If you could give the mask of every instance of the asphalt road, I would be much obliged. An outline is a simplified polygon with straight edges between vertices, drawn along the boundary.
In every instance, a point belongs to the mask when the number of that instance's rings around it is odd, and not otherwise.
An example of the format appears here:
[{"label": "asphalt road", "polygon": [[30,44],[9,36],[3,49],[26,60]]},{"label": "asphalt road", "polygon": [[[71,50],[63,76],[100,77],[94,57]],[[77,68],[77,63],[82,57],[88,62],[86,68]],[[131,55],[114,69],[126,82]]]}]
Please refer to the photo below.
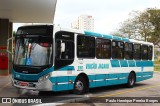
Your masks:
[{"label": "asphalt road", "polygon": [[[69,91],[52,93],[53,92],[48,92],[45,94],[39,94],[39,92],[22,89],[23,90],[18,90],[12,86],[10,82],[11,76],[5,77],[5,78],[0,76],[0,97],[30,97],[44,97],[49,98],[48,101],[49,103],[44,104],[42,105],[44,106],[62,105],[63,106],[71,106],[75,105],[80,106],[114,106],[118,104],[120,106],[133,106],[137,105],[144,106],[149,106],[151,105],[160,106],[160,103],[105,103],[105,101],[104,100],[100,100],[98,99],[102,97],[104,99],[110,97],[159,97],[160,99],[160,73],[156,72],[155,72],[153,78],[148,80],[137,83],[136,84],[134,88],[125,88],[127,87],[123,85],[119,85],[113,86],[103,87],[91,89],[89,93],[84,95],[77,95],[73,94]],[[22,104],[0,104],[0,106],[21,106]],[[30,104],[24,104],[22,105],[24,106],[33,105],[34,104]],[[66,102],[77,102],[75,103],[64,103]],[[92,96],[94,100],[90,100],[89,98],[92,98]],[[34,105],[41,105],[43,104],[35,104]]]}]

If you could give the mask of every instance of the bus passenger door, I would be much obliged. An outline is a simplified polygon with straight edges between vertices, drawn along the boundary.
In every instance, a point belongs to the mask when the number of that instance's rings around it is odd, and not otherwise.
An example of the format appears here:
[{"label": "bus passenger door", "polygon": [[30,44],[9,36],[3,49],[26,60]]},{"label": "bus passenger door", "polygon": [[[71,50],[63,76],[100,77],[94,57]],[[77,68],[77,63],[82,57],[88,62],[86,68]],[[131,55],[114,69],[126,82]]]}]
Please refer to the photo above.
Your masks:
[{"label": "bus passenger door", "polygon": [[59,71],[63,69],[64,72],[65,70],[68,71],[72,70],[74,68],[70,68],[72,67],[68,65],[71,65],[73,63],[74,59],[74,33],[62,31],[60,31],[56,33],[55,38],[55,69],[56,71],[60,70]]}]

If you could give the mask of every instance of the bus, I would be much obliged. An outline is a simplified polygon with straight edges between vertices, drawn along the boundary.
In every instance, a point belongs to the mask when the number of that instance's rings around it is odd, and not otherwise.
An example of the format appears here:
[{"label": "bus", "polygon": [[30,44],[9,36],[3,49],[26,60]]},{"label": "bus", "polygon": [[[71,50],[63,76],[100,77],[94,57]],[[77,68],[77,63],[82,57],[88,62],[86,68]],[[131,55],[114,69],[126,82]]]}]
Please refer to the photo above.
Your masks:
[{"label": "bus", "polygon": [[121,84],[126,85],[129,87],[133,87],[137,81],[138,82],[149,79],[153,77],[154,55],[154,47],[153,43],[146,42],[142,41],[104,34],[97,33],[88,31],[82,31],[57,27],[53,25],[33,25],[31,26],[23,26],[19,27],[16,33],[15,40],[15,44],[12,74],[12,83],[14,87],[26,89],[35,90],[42,92],[47,91],[58,91],[73,90],[75,94],[83,94],[87,92],[90,88],[106,86]]}]

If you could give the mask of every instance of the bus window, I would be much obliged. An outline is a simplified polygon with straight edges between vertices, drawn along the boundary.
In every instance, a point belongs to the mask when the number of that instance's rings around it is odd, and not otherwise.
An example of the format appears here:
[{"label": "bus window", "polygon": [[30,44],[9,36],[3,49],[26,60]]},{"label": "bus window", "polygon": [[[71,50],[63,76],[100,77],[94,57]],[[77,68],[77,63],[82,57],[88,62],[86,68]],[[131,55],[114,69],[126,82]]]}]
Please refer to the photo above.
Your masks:
[{"label": "bus window", "polygon": [[124,57],[123,48],[124,50],[124,43],[120,41],[112,41],[112,58],[115,59],[123,59]]},{"label": "bus window", "polygon": [[148,48],[148,59],[151,60],[152,60],[152,57],[153,53],[152,55],[153,49],[153,48],[154,47],[150,46]]},{"label": "bus window", "polygon": [[124,55],[125,59],[131,60],[132,58],[133,60],[133,44],[131,43],[125,43],[125,51]]},{"label": "bus window", "polygon": [[142,59],[144,60],[148,60],[148,46],[146,45],[142,45],[141,54],[142,52]]},{"label": "bus window", "polygon": [[95,38],[93,37],[88,36],[78,35],[77,38],[77,57],[82,58],[94,58],[95,56]]},{"label": "bus window", "polygon": [[59,69],[60,68],[64,67],[73,63],[74,59],[74,33],[64,31],[60,31],[56,33],[55,36],[55,63],[54,61],[55,65],[55,70]]},{"label": "bus window", "polygon": [[134,59],[136,60],[140,60],[141,58],[141,45],[139,44],[135,44],[134,47]]},{"label": "bus window", "polygon": [[[73,59],[74,57],[74,42],[65,40],[58,40],[56,41],[56,45],[57,51],[56,49],[57,54],[56,52],[56,58],[59,59]],[[63,42],[65,46],[64,51],[62,51],[61,43],[62,44]]]},{"label": "bus window", "polygon": [[111,41],[106,39],[97,38],[96,41],[96,57],[100,59],[106,59],[110,58],[111,54]]}]

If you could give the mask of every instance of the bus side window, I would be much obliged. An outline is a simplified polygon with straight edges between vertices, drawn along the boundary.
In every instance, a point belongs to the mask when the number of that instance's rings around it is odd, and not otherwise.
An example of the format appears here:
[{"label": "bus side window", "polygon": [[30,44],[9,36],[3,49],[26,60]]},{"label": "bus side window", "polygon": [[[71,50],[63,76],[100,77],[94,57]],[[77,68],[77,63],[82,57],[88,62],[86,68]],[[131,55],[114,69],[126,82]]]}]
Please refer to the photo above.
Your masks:
[{"label": "bus side window", "polygon": [[77,38],[77,57],[80,58],[94,58],[95,56],[95,38],[90,36],[88,36],[78,35]]},{"label": "bus side window", "polygon": [[[58,40],[57,39],[56,46],[57,44],[57,49],[56,58],[59,59],[73,59],[74,57],[74,43],[72,41]],[[62,49],[61,44],[64,43],[65,45],[65,49],[64,47],[65,50],[64,51],[60,50]]]},{"label": "bus side window", "polygon": [[124,57],[124,49],[123,51],[124,47],[124,43],[120,41],[112,41],[112,58],[115,59],[123,59]]},{"label": "bus side window", "polygon": [[144,60],[148,60],[148,46],[146,45],[142,45],[141,54],[142,52],[142,59]]},{"label": "bus side window", "polygon": [[153,51],[153,47],[152,46],[148,46],[148,59],[151,60],[152,60]]},{"label": "bus side window", "polygon": [[124,52],[125,52],[124,55],[125,59],[128,59],[129,60],[133,59],[133,44],[131,43],[125,43],[125,47]]},{"label": "bus side window", "polygon": [[107,39],[105,39],[97,38],[96,41],[96,57],[100,59],[106,59],[110,58],[111,54],[111,41]]},{"label": "bus side window", "polygon": [[134,59],[136,60],[140,60],[141,58],[141,45],[139,44],[134,44]]}]

